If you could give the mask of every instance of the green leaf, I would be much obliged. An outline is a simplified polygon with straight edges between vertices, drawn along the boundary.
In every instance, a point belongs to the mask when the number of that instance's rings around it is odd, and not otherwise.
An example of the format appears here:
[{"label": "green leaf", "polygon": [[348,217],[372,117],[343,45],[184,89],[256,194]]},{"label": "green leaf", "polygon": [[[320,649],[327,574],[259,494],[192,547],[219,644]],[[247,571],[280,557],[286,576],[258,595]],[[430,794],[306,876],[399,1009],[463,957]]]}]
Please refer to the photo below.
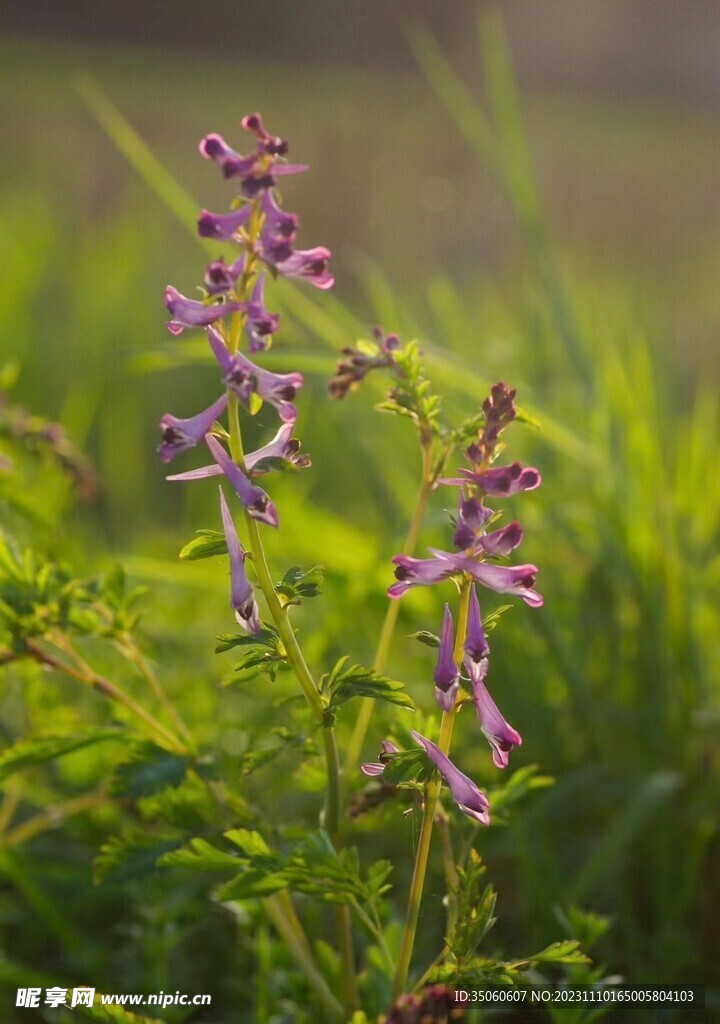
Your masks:
[{"label": "green leaf", "polygon": [[279,635],[276,629],[272,626],[265,624],[258,634],[245,633],[231,634],[222,634],[217,636],[218,645],[215,649],[215,653],[223,653],[236,647],[267,647],[271,649],[276,649],[279,641]]},{"label": "green leaf", "polygon": [[424,630],[422,630],[411,634],[407,635],[407,639],[414,639],[426,646],[433,648],[439,648],[440,644],[440,638],[432,632]]},{"label": "green leaf", "polygon": [[205,872],[213,872],[233,870],[237,870],[238,864],[237,856],[226,853],[213,846],[206,840],[200,837],[194,837],[187,845],[164,854],[158,861],[158,865],[164,867],[180,867]]},{"label": "green leaf", "polygon": [[127,734],[121,729],[104,729],[66,736],[51,736],[30,738],[19,741],[0,755],[0,782],[16,771],[29,766],[40,764],[88,746],[109,740],[124,738]]},{"label": "green leaf", "polygon": [[565,940],[553,943],[537,954],[527,958],[530,963],[546,963],[570,965],[591,964],[590,958],[583,953],[578,940]]},{"label": "green leaf", "polygon": [[321,690],[329,699],[328,711],[331,715],[337,708],[350,699],[360,696],[385,700],[398,706],[412,710],[416,709],[414,703],[405,692],[402,684],[383,675],[358,665],[347,668],[348,656],[343,656],[336,664],[330,673],[323,676],[321,682]]},{"label": "green leaf", "polygon": [[143,877],[153,872],[162,856],[179,847],[183,841],[182,837],[156,836],[133,831],[112,838],[102,846],[93,863],[93,878],[96,883],[109,880],[115,883],[122,883]]},{"label": "green leaf", "polygon": [[137,798],[151,795],[167,787],[177,787],[182,781],[187,771],[188,763],[187,759],[179,756],[149,741],[144,741],[135,745],[131,752],[130,760],[117,766],[111,785],[111,793],[116,796]]},{"label": "green leaf", "polygon": [[311,598],[320,595],[324,579],[324,567],[317,565],[305,571],[301,566],[296,565],[287,570],[280,583],[276,587],[276,591],[287,599],[285,603],[299,603],[300,598]]},{"label": "green leaf", "polygon": [[180,550],[179,558],[183,560],[197,560],[227,554],[227,546],[224,534],[214,530],[205,529],[196,531],[197,535]]},{"label": "green leaf", "polygon": [[412,781],[424,781],[430,774],[430,765],[423,749],[413,749],[406,751],[401,751],[388,759],[382,777],[382,781],[390,785],[398,785]]},{"label": "green leaf", "polygon": [[493,886],[485,884],[485,875],[486,869],[477,851],[471,848],[465,868],[457,867],[458,883],[453,892],[456,903],[455,923],[451,933],[446,937],[446,945],[457,960],[461,961],[471,956],[496,920],[494,915],[496,896]]}]

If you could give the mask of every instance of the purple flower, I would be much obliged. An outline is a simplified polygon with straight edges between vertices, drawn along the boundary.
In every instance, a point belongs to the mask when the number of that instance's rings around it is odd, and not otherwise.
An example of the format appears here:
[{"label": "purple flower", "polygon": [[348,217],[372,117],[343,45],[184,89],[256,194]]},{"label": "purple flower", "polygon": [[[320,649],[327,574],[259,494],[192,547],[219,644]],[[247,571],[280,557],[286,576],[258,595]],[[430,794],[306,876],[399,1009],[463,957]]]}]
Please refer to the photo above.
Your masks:
[{"label": "purple flower", "polygon": [[243,176],[251,173],[257,160],[257,155],[254,153],[246,157],[242,156],[232,149],[219,134],[210,133],[200,141],[199,149],[202,156],[215,162],[220,168],[223,174],[227,178],[235,176]]},{"label": "purple flower", "polygon": [[439,483],[464,486],[472,482],[487,495],[495,497],[508,497],[520,492],[536,489],[541,484],[541,476],[537,469],[530,467],[523,468],[519,461],[507,466],[495,467],[477,472],[463,468],[459,470],[461,477],[442,479]]},{"label": "purple flower", "polygon": [[434,673],[435,691],[436,700],[443,711],[450,711],[454,705],[459,687],[459,670],[454,659],[454,635],[452,615],[448,604],[445,604],[443,624],[436,668]]},{"label": "purple flower", "polygon": [[479,531],[492,516],[493,512],[482,504],[477,498],[461,496],[453,542],[458,548],[467,549],[474,546]]},{"label": "purple flower", "polygon": [[522,737],[504,718],[498,709],[484,683],[488,668],[487,657],[475,662],[469,657],[464,661],[472,683],[474,702],[483,733],[492,747],[494,764],[500,769],[508,766],[510,752],[514,746],[522,745]]},{"label": "purple flower", "polygon": [[296,214],[283,211],[277,204],[271,191],[266,191],[263,195],[260,203],[264,218],[260,238],[263,251],[271,256],[274,246],[287,246],[296,238],[299,225],[299,219]]},{"label": "purple flower", "polygon": [[489,653],[489,647],[483,626],[479,603],[474,584],[470,591],[468,622],[464,648],[466,656],[474,663],[478,663],[487,657]]},{"label": "purple flower", "polygon": [[496,556],[505,556],[510,554],[521,542],[523,538],[523,530],[519,523],[515,521],[502,528],[482,536],[478,539],[478,548],[488,554]]},{"label": "purple flower", "polygon": [[229,267],[222,258],[207,265],[204,280],[205,288],[209,295],[216,295],[229,292],[235,288],[237,280],[244,269],[245,260],[244,254]]},{"label": "purple flower", "polygon": [[165,303],[173,319],[167,325],[172,334],[180,334],[186,327],[204,327],[215,322],[227,314],[237,311],[243,307],[239,302],[226,302],[207,305],[203,302],[192,300],[182,295],[173,286],[167,286],[165,293]]},{"label": "purple flower", "polygon": [[392,755],[399,753],[399,749],[392,740],[383,740],[381,744],[381,752],[378,762],[372,762],[361,764],[361,771],[368,776],[372,777],[382,775],[388,762],[392,757]]},{"label": "purple flower", "polygon": [[499,593],[509,593],[520,597],[531,607],[540,607],[543,603],[543,597],[535,591],[535,579],[538,569],[534,564],[526,564],[510,567],[493,564],[480,563],[459,553],[439,551],[431,548],[430,550],[441,562],[445,561],[454,567],[454,571],[464,571],[472,575],[474,579],[482,585]]},{"label": "purple flower", "polygon": [[441,581],[458,571],[455,566],[444,557],[439,557],[442,553],[438,553],[438,557],[427,559],[418,559],[410,556],[400,555],[394,556],[392,561],[396,566],[395,575],[398,582],[392,585],[387,592],[390,598],[400,598],[410,589],[415,586],[432,585]]},{"label": "purple flower", "polygon": [[462,812],[484,825],[489,825],[489,803],[486,797],[472,780],[463,774],[441,750],[437,745],[412,729],[410,734],[415,741],[424,748],[428,756],[443,776],[450,790],[452,797]]},{"label": "purple flower", "polygon": [[275,374],[256,365],[240,353],[231,354],[219,333],[211,327],[207,332],[211,347],[221,368],[225,384],[245,403],[249,402],[252,394],[256,393],[264,400],[275,407],[283,421],[294,423],[297,418],[297,408],[291,403],[305,381],[300,373]]},{"label": "purple flower", "polygon": [[236,493],[241,502],[251,517],[274,527],[278,525],[277,513],[274,505],[265,491],[253,484],[249,480],[227,453],[217,439],[208,433],[205,439],[212,455]]},{"label": "purple flower", "polygon": [[185,419],[180,419],[170,414],[165,414],[159,424],[162,431],[162,442],[157,450],[163,462],[168,463],[178,454],[183,451],[195,446],[211,429],[213,424],[223,412],[227,404],[227,395],[222,395],[216,402],[205,410],[193,417]]},{"label": "purple flower", "polygon": [[271,188],[275,182],[275,176],[299,173],[307,169],[306,165],[294,165],[277,163],[277,158],[287,152],[287,144],[268,135],[261,126],[260,132],[250,125],[263,124],[258,115],[249,115],[243,122],[243,126],[258,136],[258,145],[256,151],[246,156],[241,155],[231,148],[219,134],[211,133],[202,139],[199,146],[201,154],[217,164],[226,178],[241,177],[241,189],[246,198],[252,198],[265,189]]},{"label": "purple flower", "polygon": [[[294,425],[290,423],[282,424],[274,438],[264,446],[251,453],[246,454],[244,460],[246,472],[253,477],[263,475],[270,471],[274,460],[284,460],[299,468],[305,468],[311,465],[310,456],[300,452],[300,440],[291,437]],[[223,475],[223,470],[216,462],[211,465],[180,473],[166,476],[167,481],[190,481]]]},{"label": "purple flower", "polygon": [[307,250],[292,250],[289,246],[281,248],[276,245],[271,253],[267,254],[263,253],[263,257],[280,275],[288,277],[301,277],[318,288],[324,290],[330,289],[334,283],[334,278],[328,268],[328,262],[331,256],[330,249],[320,246]]},{"label": "purple flower", "polygon": [[283,423],[273,439],[264,446],[252,453],[247,454],[244,459],[246,470],[253,476],[263,475],[271,470],[273,461],[282,459],[298,468],[305,468],[311,465],[310,457],[306,454],[300,452],[301,442],[291,436],[294,427],[294,423]]},{"label": "purple flower", "polygon": [[257,634],[261,629],[258,608],[252,587],[248,581],[244,566],[246,554],[240,543],[234,523],[221,486],[219,488],[221,514],[230,562],[231,584],[230,606],[234,609],[237,622],[250,633]]},{"label": "purple flower", "polygon": [[278,314],[268,312],[264,305],[264,292],[265,274],[262,272],[255,283],[250,301],[246,303],[245,307],[247,315],[246,330],[249,340],[249,352],[254,353],[268,348],[270,344],[269,336],[277,332],[279,324],[279,318]]},{"label": "purple flower", "polygon": [[222,240],[235,239],[239,230],[249,221],[252,211],[252,205],[246,204],[238,209],[226,214],[216,214],[206,210],[202,210],[198,218],[198,232],[199,236]]}]

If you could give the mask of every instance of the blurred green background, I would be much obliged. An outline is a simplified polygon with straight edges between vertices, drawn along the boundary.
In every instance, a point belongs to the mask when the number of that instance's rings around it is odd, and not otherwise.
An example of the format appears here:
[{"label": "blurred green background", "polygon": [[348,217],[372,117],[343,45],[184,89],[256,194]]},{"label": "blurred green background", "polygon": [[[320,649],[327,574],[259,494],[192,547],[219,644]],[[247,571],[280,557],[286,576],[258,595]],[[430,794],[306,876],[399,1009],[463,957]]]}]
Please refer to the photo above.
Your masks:
[{"label": "blurred green background", "polygon": [[[298,433],[314,460],[311,471],[272,482],[283,525],[267,545],[273,568],[320,562],[329,570],[324,597],[298,612],[311,662],[326,670],[342,652],[369,664],[384,610],[390,558],[402,544],[417,484],[419,463],[410,429],[373,411],[380,382],[336,405],[325,394],[339,348],[369,334],[374,323],[421,340],[450,419],[470,412],[498,378],[510,382],[541,427],[514,429],[509,453],[541,467],[544,487],[512,504],[527,531],[522,557],[541,566],[542,611],[515,606],[494,635],[492,671],[497,702],[525,738],[514,764],[537,764],[557,782],[519,807],[510,827],[488,831],[480,844],[500,896],[494,941],[519,953],[558,936],[554,909],[578,903],[615,921],[597,955],[631,981],[720,983],[716,961],[719,892],[717,768],[719,629],[718,329],[720,325],[719,87],[713,5],[696,4],[680,36],[669,5],[624,4],[545,4],[545,20],[519,2],[504,7],[521,88],[522,125],[496,10],[467,3],[441,19],[432,5],[409,5],[383,35],[382,11],[369,6],[365,33],[313,51],[314,13],[296,17],[298,47],[291,55],[287,32],[240,30],[215,51],[199,5],[184,5],[182,26],[167,33],[138,11],[135,35],[94,27],[91,40],[75,16],[46,35],[12,21],[0,43],[0,97],[3,125],[0,284],[1,361],[18,360],[22,371],[12,400],[60,422],[92,458],[103,485],[98,501],[77,505],[51,469],[26,481],[43,545],[91,570],[118,561],[153,591],[142,627],[172,693],[203,736],[234,756],[268,725],[252,686],[218,694],[213,635],[229,628],[223,565],[178,563],[177,550],[199,527],[217,527],[210,487],[169,485],[154,454],[160,414],[189,415],[215,397],[216,376],[199,337],[167,335],[162,293],[169,281],[188,295],[201,280],[204,254],[192,237],[192,201],[185,224],[168,207],[185,203],[154,172],[106,103],[113,104],[196,205],[222,211],[232,193],[195,149],[201,135],[214,130],[237,142],[240,116],[257,109],[311,171],[285,188],[286,205],[302,215],[302,246],[326,244],[334,251],[335,291],[326,296],[277,284],[268,303],[284,315],[271,366],[306,373]],[[176,988],[163,943],[138,954],[137,935],[160,926],[89,886],[63,927],[121,951],[120,966],[105,968],[106,988],[116,992],[165,965]],[[431,656],[402,637],[415,629],[437,629],[443,594],[414,591],[404,603],[390,667],[429,711]],[[48,900],[63,903],[63,884],[81,879],[94,828],[71,823],[65,836],[30,844],[28,856]],[[391,831],[365,837],[375,854],[396,856],[398,897],[410,876],[413,824],[393,817]],[[41,941],[25,930],[18,945],[27,961],[42,955],[45,970],[89,956],[58,930]],[[494,779],[485,748],[458,729],[463,769],[483,782]],[[438,886],[429,882],[423,934],[430,958],[443,928]],[[432,501],[423,542],[446,543],[443,495]],[[20,720],[17,682],[10,677],[5,732]],[[375,755],[386,714],[374,719],[366,753]],[[146,918],[169,897],[164,882],[159,887]],[[41,907],[19,886],[31,922]],[[263,409],[256,436],[274,422]],[[664,42],[664,62],[645,37]]]}]

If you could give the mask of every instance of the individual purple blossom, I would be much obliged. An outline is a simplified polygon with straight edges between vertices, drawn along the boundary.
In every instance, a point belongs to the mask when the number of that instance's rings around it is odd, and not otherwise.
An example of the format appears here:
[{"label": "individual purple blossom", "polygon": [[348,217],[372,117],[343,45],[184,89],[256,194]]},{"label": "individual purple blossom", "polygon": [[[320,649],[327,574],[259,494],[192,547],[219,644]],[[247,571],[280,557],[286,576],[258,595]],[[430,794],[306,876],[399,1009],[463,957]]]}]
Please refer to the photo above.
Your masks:
[{"label": "individual purple blossom", "polygon": [[226,214],[217,214],[203,209],[198,218],[198,233],[200,237],[212,238],[220,240],[236,239],[241,227],[245,226],[250,218],[252,211],[252,205],[246,204]]},{"label": "individual purple blossom", "polygon": [[245,263],[245,253],[232,264],[228,266],[223,259],[213,261],[207,265],[204,277],[204,286],[209,295],[214,296],[232,291],[235,287],[238,279],[244,269]]},{"label": "individual purple blossom", "polygon": [[[271,259],[275,247],[289,246],[292,241],[296,238],[299,226],[299,219],[296,214],[286,212],[279,207],[271,191],[265,191],[260,202],[260,207],[264,216],[260,237],[260,242],[264,253],[268,254]],[[280,248],[281,258],[286,258],[290,253],[290,249]]]},{"label": "individual purple blossom", "polygon": [[208,433],[205,439],[212,455],[236,493],[241,502],[251,517],[274,527],[278,526],[278,516],[274,505],[265,491],[252,483],[230,457],[217,439]]},{"label": "individual purple blossom", "polygon": [[470,482],[482,490],[484,494],[494,497],[508,497],[520,492],[537,489],[541,482],[541,475],[535,467],[523,467],[518,461],[510,465],[490,468],[476,472],[463,468],[459,470],[461,477],[441,479],[439,483],[461,486],[466,486]]},{"label": "individual purple blossom", "polygon": [[544,599],[534,588],[538,568],[532,564],[525,564],[509,567],[493,564],[480,563],[459,553],[439,551],[431,548],[430,550],[440,562],[445,561],[454,567],[453,572],[461,571],[469,573],[480,584],[499,593],[508,593],[520,597],[531,607],[541,607]]},{"label": "individual purple blossom", "polygon": [[[316,287],[322,290],[330,289],[334,283],[334,278],[328,268],[328,262],[331,256],[330,250],[322,246],[318,246],[307,250],[290,250],[286,256],[284,248],[280,251],[276,248],[274,253],[263,254],[263,258],[282,276],[303,278]],[[284,257],[279,260],[278,256]]]},{"label": "individual purple blossom", "polygon": [[474,702],[483,733],[492,747],[494,765],[499,768],[507,768],[509,761],[509,755],[513,747],[522,745],[522,737],[503,717],[492,698],[484,682],[488,669],[488,659],[484,658],[476,662],[468,656],[465,660],[465,665],[471,679]]},{"label": "individual purple blossom", "polygon": [[260,115],[250,115],[243,120],[243,126],[258,135],[258,145],[256,151],[246,156],[240,154],[231,148],[219,134],[210,133],[201,140],[199,147],[201,154],[217,164],[226,178],[241,177],[241,189],[246,198],[253,198],[263,190],[273,187],[276,176],[300,173],[307,169],[306,165],[295,165],[279,163],[276,158],[287,153],[287,144],[278,139],[274,140],[262,129],[264,135],[259,135],[255,128],[250,126]]},{"label": "individual purple blossom", "polygon": [[[291,437],[294,424],[284,423],[270,442],[255,451],[245,455],[244,462],[247,474],[252,477],[264,475],[270,471],[274,460],[283,460],[298,468],[305,468],[311,465],[310,456],[300,451],[301,441]],[[178,474],[168,475],[166,479],[173,482],[190,481],[223,475],[223,470],[216,462],[211,465],[201,467]]]},{"label": "individual purple blossom", "polygon": [[474,547],[478,533],[493,514],[492,510],[483,505],[481,501],[475,497],[468,497],[463,495],[460,500],[455,532],[453,538],[453,542],[457,548],[467,549]]},{"label": "individual purple blossom", "polygon": [[247,317],[245,327],[249,340],[249,352],[253,353],[267,349],[270,345],[270,336],[278,331],[279,323],[279,315],[268,311],[264,304],[264,295],[265,273],[261,273],[256,282],[250,299],[245,305]]},{"label": "individual purple blossom", "polygon": [[261,629],[258,607],[254,597],[253,589],[247,578],[244,566],[246,554],[240,543],[234,523],[221,485],[219,489],[221,515],[230,562],[231,584],[230,606],[234,609],[237,622],[249,633],[258,634]]},{"label": "individual purple blossom", "polygon": [[213,424],[223,412],[227,404],[227,395],[223,394],[218,400],[205,410],[193,417],[185,419],[180,419],[170,414],[165,414],[162,418],[159,425],[162,432],[162,442],[157,450],[163,462],[168,463],[179,453],[197,445],[211,429]]},{"label": "individual purple blossom", "polygon": [[515,521],[500,529],[483,535],[478,540],[478,549],[492,556],[507,556],[523,541],[523,531],[521,525]]},{"label": "individual purple blossom", "polygon": [[393,755],[399,753],[399,749],[393,741],[385,739],[381,743],[381,751],[378,762],[369,762],[361,765],[361,770],[365,775],[373,777],[378,776],[383,774],[387,763],[391,760]]},{"label": "individual purple blossom", "polygon": [[393,556],[392,562],[396,565],[395,575],[398,582],[390,586],[387,592],[390,598],[400,598],[410,589],[415,586],[421,586],[432,585],[446,579],[458,571],[453,564],[443,557],[434,557],[430,559],[419,559],[404,555]]},{"label": "individual purple blossom", "polygon": [[448,604],[445,604],[443,624],[436,667],[434,672],[435,694],[437,702],[443,711],[451,711],[454,705],[459,688],[459,681],[460,673],[454,658],[454,632],[452,616]]},{"label": "individual purple blossom", "polygon": [[415,741],[424,748],[428,756],[442,775],[448,785],[453,799],[462,812],[484,825],[489,825],[489,803],[486,797],[473,781],[463,774],[441,750],[437,745],[414,730],[409,733]]},{"label": "individual purple blossom", "polygon": [[474,585],[471,585],[470,592],[467,628],[464,645],[465,656],[476,664],[487,658],[489,653],[489,647],[483,626],[479,602]]},{"label": "individual purple blossom", "polygon": [[210,345],[223,373],[223,381],[243,402],[248,403],[253,393],[258,394],[262,399],[275,407],[283,421],[294,423],[297,418],[297,409],[292,403],[299,389],[303,386],[304,380],[301,373],[275,374],[256,365],[241,353],[231,354],[219,332],[210,327],[207,332]]},{"label": "individual purple blossom", "polygon": [[167,325],[172,334],[179,334],[187,327],[204,327],[215,322],[229,313],[236,312],[242,308],[242,304],[234,301],[209,304],[187,298],[180,293],[172,286],[167,286],[165,293],[165,303],[171,315],[172,319]]}]

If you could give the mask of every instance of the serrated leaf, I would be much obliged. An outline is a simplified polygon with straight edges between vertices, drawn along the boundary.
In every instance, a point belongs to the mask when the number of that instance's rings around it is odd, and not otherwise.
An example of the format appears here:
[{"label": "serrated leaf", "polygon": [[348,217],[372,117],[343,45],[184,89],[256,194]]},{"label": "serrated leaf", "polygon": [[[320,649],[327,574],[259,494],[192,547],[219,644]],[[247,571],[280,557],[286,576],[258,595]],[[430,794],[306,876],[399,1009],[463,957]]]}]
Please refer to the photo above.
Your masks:
[{"label": "serrated leaf", "polygon": [[324,567],[317,565],[307,570],[297,565],[287,570],[276,590],[290,601],[296,601],[302,598],[311,598],[319,595],[324,581]]},{"label": "serrated leaf", "polygon": [[420,749],[413,749],[395,754],[386,762],[382,778],[383,783],[396,786],[409,781],[423,781],[429,774],[429,764],[424,751]]},{"label": "serrated leaf", "polygon": [[329,699],[328,712],[331,716],[344,702],[359,696],[384,700],[410,710],[416,709],[414,703],[404,689],[402,684],[370,669],[357,665],[346,668],[348,656],[343,656],[336,664],[330,673],[324,676],[321,681],[321,689]]},{"label": "serrated leaf", "polygon": [[218,531],[202,529],[197,531],[197,535],[181,549],[178,557],[182,560],[197,560],[227,554],[227,544],[224,534]]},{"label": "serrated leaf", "polygon": [[526,959],[532,963],[550,963],[570,965],[591,964],[590,958],[581,951],[579,940],[564,940],[553,943],[540,952]]},{"label": "serrated leaf", "polygon": [[188,765],[187,759],[164,749],[149,741],[145,741],[133,747],[130,760],[117,766],[111,785],[111,793],[116,796],[137,798],[151,795],[169,786],[176,787],[181,783],[187,771]]},{"label": "serrated leaf", "polygon": [[274,627],[265,624],[257,634],[246,633],[230,634],[222,634],[217,636],[218,645],[215,649],[215,653],[223,653],[236,647],[265,647],[277,650],[279,635]]},{"label": "serrated leaf", "polygon": [[213,846],[206,840],[200,837],[194,837],[187,845],[163,855],[158,861],[158,865],[164,867],[180,867],[205,872],[213,872],[233,870],[237,870],[238,864],[238,857],[222,851]]},{"label": "serrated leaf", "polygon": [[264,857],[271,855],[271,851],[263,837],[258,832],[245,829],[233,829],[224,833],[226,840],[227,839],[240,849],[244,855],[251,858]]},{"label": "serrated leaf", "polygon": [[66,736],[51,736],[30,738],[19,741],[0,754],[0,782],[14,772],[23,768],[40,764],[92,745],[114,739],[125,738],[127,734],[122,729],[104,729]]},{"label": "serrated leaf", "polygon": [[138,879],[153,872],[162,856],[179,847],[184,840],[180,837],[165,836],[161,837],[134,832],[129,832],[119,836],[113,837],[103,845],[93,863],[93,875],[95,883],[110,880],[117,884]]},{"label": "serrated leaf", "polygon": [[281,872],[267,872],[261,869],[253,868],[247,868],[230,881],[221,886],[216,892],[216,898],[222,901],[250,899],[270,895],[289,887],[289,882],[286,876]]}]

